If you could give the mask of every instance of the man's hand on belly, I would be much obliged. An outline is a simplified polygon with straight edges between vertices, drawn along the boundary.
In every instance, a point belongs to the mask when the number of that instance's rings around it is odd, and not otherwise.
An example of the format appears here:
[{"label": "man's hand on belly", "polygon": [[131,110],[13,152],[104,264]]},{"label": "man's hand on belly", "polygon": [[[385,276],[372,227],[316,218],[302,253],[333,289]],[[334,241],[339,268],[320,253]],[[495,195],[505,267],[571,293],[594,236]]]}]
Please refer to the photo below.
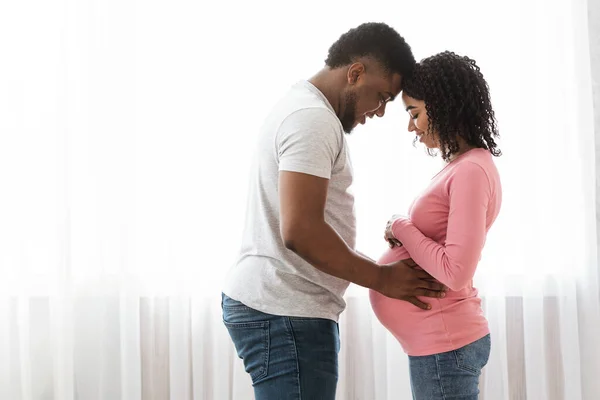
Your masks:
[{"label": "man's hand on belly", "polygon": [[431,308],[430,305],[419,300],[416,296],[421,296],[435,298],[440,298],[445,297],[446,287],[438,282],[423,270],[418,268],[417,264],[411,259],[407,259],[388,264],[381,265],[379,284],[377,291],[388,297],[407,301],[418,307],[426,310]]}]

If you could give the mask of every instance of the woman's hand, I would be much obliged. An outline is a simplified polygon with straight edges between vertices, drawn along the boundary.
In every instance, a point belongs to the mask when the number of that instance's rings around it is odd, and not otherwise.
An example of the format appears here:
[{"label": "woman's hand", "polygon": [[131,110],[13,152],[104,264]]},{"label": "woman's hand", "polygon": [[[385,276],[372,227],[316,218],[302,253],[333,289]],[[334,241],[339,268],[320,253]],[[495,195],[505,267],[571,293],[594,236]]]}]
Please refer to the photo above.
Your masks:
[{"label": "woman's hand", "polygon": [[404,216],[399,214],[394,214],[391,218],[387,223],[384,235],[384,239],[388,242],[390,248],[398,247],[402,247],[402,243],[396,238],[395,237],[392,230],[392,226],[394,222],[395,221],[399,219],[408,219],[408,218]]}]

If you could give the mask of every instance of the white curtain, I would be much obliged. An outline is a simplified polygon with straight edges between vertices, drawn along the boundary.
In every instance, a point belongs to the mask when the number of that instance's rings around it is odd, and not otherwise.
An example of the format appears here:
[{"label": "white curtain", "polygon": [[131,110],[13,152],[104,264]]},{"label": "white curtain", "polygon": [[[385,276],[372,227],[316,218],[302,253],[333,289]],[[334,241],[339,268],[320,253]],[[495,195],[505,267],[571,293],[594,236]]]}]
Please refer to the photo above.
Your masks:
[{"label": "white curtain", "polygon": [[[322,65],[329,45],[348,29],[366,21],[386,21],[409,41],[418,59],[447,49],[476,58],[490,85],[502,136],[500,143],[504,155],[497,160],[504,184],[504,206],[490,234],[477,277],[493,336],[493,352],[481,383],[483,399],[596,399],[600,393],[600,349],[595,343],[600,332],[600,307],[595,206],[594,124],[586,0],[436,1],[381,1],[370,6],[354,1],[252,2],[238,1],[26,0],[0,4],[0,399],[44,400],[251,399],[253,390],[221,321],[219,290],[223,276],[234,260],[240,241],[245,201],[246,175],[257,129],[271,106],[295,81],[312,76]],[[414,148],[401,105],[392,103],[384,119],[371,121],[351,135],[359,228],[358,249],[376,259],[384,249],[380,234],[389,216],[402,211],[441,165],[439,159],[429,158],[420,147]],[[374,318],[363,288],[351,287],[347,296],[348,308],[341,319],[342,345],[338,399],[409,399],[407,359],[399,346]]]}]

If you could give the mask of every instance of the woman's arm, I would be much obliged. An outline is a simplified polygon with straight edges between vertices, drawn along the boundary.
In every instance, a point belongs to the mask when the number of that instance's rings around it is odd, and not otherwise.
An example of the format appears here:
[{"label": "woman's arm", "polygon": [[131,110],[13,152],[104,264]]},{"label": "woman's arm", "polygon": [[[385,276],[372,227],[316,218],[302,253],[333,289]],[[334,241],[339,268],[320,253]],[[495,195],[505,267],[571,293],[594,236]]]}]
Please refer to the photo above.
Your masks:
[{"label": "woman's arm", "polygon": [[449,182],[449,212],[446,241],[445,245],[441,245],[422,234],[408,218],[397,218],[392,225],[392,231],[394,235],[406,248],[416,263],[441,283],[456,291],[465,287],[472,281],[486,238],[486,216],[491,193],[490,181],[482,167],[474,163],[468,162],[461,166]]}]

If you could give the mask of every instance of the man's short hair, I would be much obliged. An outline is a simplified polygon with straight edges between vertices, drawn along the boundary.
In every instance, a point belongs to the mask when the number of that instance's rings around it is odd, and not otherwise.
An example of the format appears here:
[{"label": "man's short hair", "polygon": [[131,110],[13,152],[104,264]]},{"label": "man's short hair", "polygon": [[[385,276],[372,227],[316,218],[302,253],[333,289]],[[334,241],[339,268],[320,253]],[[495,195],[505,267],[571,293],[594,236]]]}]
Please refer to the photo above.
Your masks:
[{"label": "man's short hair", "polygon": [[369,22],[360,25],[341,35],[339,39],[330,47],[325,64],[333,69],[351,64],[361,57],[370,57],[379,62],[386,72],[397,73],[408,77],[412,72],[416,63],[410,47],[403,38],[392,28],[384,23]]}]

